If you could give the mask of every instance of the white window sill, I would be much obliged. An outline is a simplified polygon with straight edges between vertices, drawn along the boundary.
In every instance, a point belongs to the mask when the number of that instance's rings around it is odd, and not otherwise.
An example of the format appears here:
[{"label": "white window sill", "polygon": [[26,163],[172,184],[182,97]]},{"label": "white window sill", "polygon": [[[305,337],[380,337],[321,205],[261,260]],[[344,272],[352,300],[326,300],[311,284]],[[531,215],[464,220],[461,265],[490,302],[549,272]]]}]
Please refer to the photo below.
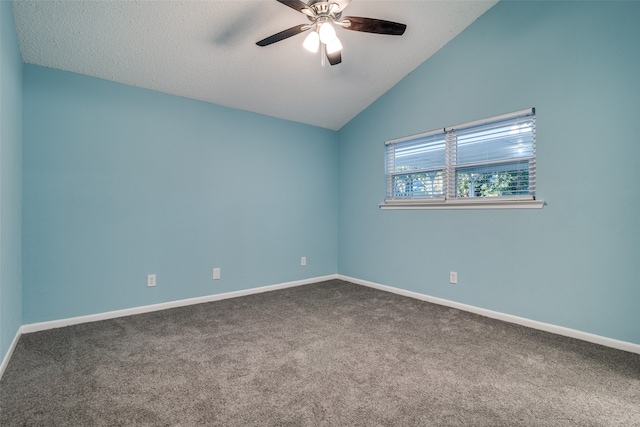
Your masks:
[{"label": "white window sill", "polygon": [[542,208],[544,204],[544,200],[523,199],[485,198],[476,198],[468,199],[448,199],[398,200],[388,200],[383,204],[379,205],[381,209],[386,210],[427,209],[538,209]]}]

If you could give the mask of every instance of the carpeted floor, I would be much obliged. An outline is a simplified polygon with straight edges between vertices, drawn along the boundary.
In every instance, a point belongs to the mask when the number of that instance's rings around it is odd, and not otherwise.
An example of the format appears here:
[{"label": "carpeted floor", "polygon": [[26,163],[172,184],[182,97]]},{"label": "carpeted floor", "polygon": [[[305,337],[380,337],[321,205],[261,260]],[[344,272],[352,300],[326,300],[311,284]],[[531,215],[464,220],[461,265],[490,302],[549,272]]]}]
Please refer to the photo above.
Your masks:
[{"label": "carpeted floor", "polygon": [[4,426],[189,426],[208,425],[231,426],[461,426],[640,426],[640,356],[499,321],[336,280],[245,297],[22,335],[0,384],[0,424]]}]

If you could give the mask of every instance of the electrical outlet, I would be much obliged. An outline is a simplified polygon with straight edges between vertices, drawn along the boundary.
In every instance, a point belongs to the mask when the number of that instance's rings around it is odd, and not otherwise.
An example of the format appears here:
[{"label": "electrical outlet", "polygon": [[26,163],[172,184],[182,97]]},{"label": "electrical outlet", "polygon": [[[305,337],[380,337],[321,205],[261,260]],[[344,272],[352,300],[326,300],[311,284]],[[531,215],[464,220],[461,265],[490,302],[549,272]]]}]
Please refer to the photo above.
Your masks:
[{"label": "electrical outlet", "polygon": [[452,284],[456,284],[458,283],[458,279],[457,272],[450,272],[450,283]]},{"label": "electrical outlet", "polygon": [[306,266],[307,261],[306,257],[301,257],[301,266]]},{"label": "electrical outlet", "polygon": [[219,280],[221,277],[221,269],[219,268],[214,268],[213,271],[213,280]]},{"label": "electrical outlet", "polygon": [[156,275],[154,274],[149,274],[147,277],[147,286],[150,287],[155,287],[156,285]]}]

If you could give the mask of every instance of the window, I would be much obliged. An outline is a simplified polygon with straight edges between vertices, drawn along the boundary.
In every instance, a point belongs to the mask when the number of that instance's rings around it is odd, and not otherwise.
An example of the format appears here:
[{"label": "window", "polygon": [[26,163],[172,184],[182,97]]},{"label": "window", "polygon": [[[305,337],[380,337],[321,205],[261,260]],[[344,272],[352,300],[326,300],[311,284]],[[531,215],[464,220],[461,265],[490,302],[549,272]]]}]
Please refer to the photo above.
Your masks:
[{"label": "window", "polygon": [[386,142],[386,161],[387,195],[382,208],[528,207],[542,207],[543,202],[535,200],[536,173],[535,142],[536,128],[535,109],[528,109],[522,111],[393,140]]}]

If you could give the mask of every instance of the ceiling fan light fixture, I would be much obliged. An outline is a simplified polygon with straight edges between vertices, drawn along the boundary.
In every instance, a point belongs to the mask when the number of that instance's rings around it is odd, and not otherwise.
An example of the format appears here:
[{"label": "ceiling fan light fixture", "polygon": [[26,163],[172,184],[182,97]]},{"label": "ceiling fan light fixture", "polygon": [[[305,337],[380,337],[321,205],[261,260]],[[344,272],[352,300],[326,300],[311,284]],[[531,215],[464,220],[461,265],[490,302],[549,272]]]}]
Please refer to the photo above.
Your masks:
[{"label": "ceiling fan light fixture", "polygon": [[329,44],[331,42],[337,37],[335,30],[333,26],[330,22],[323,22],[319,28],[319,33],[320,41],[325,44]]},{"label": "ceiling fan light fixture", "polygon": [[332,54],[341,51],[343,47],[338,37],[334,37],[336,38],[327,44],[326,50],[327,54]]},{"label": "ceiling fan light fixture", "polygon": [[308,34],[303,43],[303,47],[310,52],[315,53],[318,51],[320,42],[320,38],[317,32],[313,31]]}]

